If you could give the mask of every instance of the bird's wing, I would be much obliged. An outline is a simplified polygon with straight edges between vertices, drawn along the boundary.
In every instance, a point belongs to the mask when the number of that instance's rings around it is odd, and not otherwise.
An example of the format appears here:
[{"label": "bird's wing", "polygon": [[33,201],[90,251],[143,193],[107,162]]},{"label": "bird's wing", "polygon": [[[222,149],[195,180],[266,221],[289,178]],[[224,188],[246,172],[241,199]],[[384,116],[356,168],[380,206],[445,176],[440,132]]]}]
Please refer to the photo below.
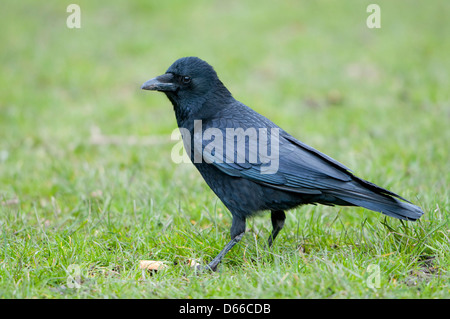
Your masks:
[{"label": "bird's wing", "polygon": [[[279,128],[278,141],[274,142],[273,137],[268,138],[265,144],[267,148],[265,152],[261,152],[262,142],[259,135],[257,140],[247,138],[245,145],[245,155],[239,154],[237,145],[227,144],[228,139],[224,138],[223,147],[218,147],[211,152],[210,140],[205,140],[194,142],[194,147],[202,144],[203,159],[226,174],[231,176],[244,178],[279,189],[306,194],[321,194],[325,190],[338,188],[344,182],[350,181],[353,176],[344,165],[297,140]],[[224,123],[215,123],[217,127],[224,127]],[[225,129],[221,129],[222,135],[226,137]],[[232,145],[232,152],[225,151]],[[278,152],[274,149],[278,145]],[[251,143],[257,143],[256,147]]]},{"label": "bird's wing", "polygon": [[[371,194],[369,190],[389,196],[393,196],[408,202],[408,201],[399,195],[353,175],[347,167],[337,161],[313,148],[301,142],[277,127],[271,127],[279,129],[278,139],[275,143],[272,137],[262,143],[258,135],[257,146],[253,145],[255,140],[249,139],[245,146],[245,156],[239,155],[239,148],[231,144],[233,152],[226,152],[227,146],[225,140],[223,148],[218,148],[213,152],[204,152],[209,142],[204,140],[193,144],[202,145],[202,150],[197,150],[203,153],[203,159],[227,175],[248,179],[261,184],[278,189],[297,193],[319,195],[324,193],[347,193],[363,195]],[[269,152],[260,152],[260,146],[265,143]],[[226,140],[226,132],[223,128],[221,131]],[[278,144],[278,154],[275,150],[274,146]],[[231,127],[231,123],[226,123]]]}]

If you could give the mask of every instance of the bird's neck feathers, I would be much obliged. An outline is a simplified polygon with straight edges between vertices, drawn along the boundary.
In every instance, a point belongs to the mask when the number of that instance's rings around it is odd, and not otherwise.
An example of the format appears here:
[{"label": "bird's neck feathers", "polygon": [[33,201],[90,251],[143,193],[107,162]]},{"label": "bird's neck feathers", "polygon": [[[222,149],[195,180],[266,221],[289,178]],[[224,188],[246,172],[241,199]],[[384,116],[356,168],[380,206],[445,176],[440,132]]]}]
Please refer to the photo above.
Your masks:
[{"label": "bird's neck feathers", "polygon": [[177,96],[166,94],[173,106],[178,126],[182,127],[191,126],[185,122],[192,122],[195,120],[200,120],[208,118],[220,111],[219,107],[223,105],[223,106],[234,100],[231,93],[223,84],[219,79],[218,82],[213,89],[201,96],[197,96],[189,99],[179,99]]},{"label": "bird's neck feathers", "polygon": [[234,99],[231,93],[219,79],[217,79],[217,83],[214,87],[214,90],[211,90],[209,95],[207,99],[208,101],[215,102],[220,105],[229,103],[234,100]]}]

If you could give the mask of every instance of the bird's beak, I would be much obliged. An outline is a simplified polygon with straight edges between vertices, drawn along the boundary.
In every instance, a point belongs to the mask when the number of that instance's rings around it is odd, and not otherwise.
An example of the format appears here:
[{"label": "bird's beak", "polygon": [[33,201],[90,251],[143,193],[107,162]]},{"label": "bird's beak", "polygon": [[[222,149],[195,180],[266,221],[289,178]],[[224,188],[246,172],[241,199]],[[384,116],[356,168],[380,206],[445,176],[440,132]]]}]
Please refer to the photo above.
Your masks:
[{"label": "bird's beak", "polygon": [[141,87],[141,89],[148,90],[160,91],[165,92],[169,92],[176,91],[177,87],[176,88],[176,84],[173,83],[174,78],[172,74],[168,73],[164,74],[149,80],[144,83]]}]

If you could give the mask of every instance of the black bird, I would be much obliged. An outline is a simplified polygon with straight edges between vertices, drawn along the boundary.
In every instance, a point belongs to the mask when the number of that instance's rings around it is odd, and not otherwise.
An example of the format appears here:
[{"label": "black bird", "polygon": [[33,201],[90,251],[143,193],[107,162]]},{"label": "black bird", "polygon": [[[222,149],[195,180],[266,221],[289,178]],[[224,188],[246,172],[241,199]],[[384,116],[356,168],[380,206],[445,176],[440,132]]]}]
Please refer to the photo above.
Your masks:
[{"label": "black bird", "polygon": [[206,267],[214,272],[224,256],[245,235],[246,219],[262,211],[270,210],[273,230],[268,240],[270,247],[285,222],[285,211],[304,204],[316,204],[350,206],[359,206],[399,219],[415,221],[424,213],[421,209],[400,196],[352,174],[348,168],[335,160],[294,138],[269,120],[235,99],[218,77],[212,66],[197,57],[183,57],[174,62],[165,73],[144,83],[142,89],[164,92],[173,105],[178,126],[182,134],[184,145],[193,163],[209,186],[230,211],[232,215],[231,240],[215,258]]}]

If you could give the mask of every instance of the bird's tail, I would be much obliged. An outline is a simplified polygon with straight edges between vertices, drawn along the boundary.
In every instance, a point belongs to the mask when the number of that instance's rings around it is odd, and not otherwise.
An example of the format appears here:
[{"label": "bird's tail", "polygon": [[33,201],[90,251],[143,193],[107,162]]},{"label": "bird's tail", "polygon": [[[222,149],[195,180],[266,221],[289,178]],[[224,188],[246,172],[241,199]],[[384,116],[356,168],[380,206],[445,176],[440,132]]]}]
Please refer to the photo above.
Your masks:
[{"label": "bird's tail", "polygon": [[409,220],[414,221],[420,218],[424,213],[421,208],[413,204],[396,194],[364,180],[355,177],[355,178],[352,182],[348,182],[345,188],[337,191],[331,191],[330,194],[352,205],[363,207],[373,211],[379,212],[389,216],[404,220]]}]

